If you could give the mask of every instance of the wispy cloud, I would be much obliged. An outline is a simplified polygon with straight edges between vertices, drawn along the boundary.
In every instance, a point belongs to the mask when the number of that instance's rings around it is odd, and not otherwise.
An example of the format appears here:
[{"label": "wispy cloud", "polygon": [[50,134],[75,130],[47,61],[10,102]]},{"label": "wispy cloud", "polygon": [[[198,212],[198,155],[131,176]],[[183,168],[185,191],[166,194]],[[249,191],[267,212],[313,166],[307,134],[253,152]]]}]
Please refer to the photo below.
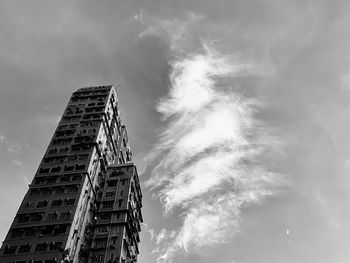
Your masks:
[{"label": "wispy cloud", "polygon": [[22,164],[22,162],[18,159],[20,154],[21,154],[22,150],[21,144],[19,142],[11,141],[5,136],[1,134],[0,135],[0,146],[1,146],[6,149],[7,152],[11,157],[15,159],[12,159],[11,163],[17,166],[21,166]]},{"label": "wispy cloud", "polygon": [[140,11],[140,14],[136,15],[134,19],[144,25],[148,26],[140,33],[139,38],[142,38],[152,36],[157,36],[168,42],[170,48],[174,53],[186,51],[186,47],[190,44],[191,40],[191,36],[188,29],[195,25],[205,17],[200,14],[192,12],[185,12],[184,16],[180,19],[163,19],[156,17],[150,16],[144,11]]},{"label": "wispy cloud", "polygon": [[153,153],[158,164],[154,169],[148,183],[162,203],[167,213],[171,213],[177,208],[181,210],[182,224],[173,235],[167,235],[168,231],[164,229],[157,236],[157,247],[155,251],[159,253],[159,260],[170,261],[178,251],[190,251],[199,252],[201,249],[225,242],[239,230],[241,212],[244,205],[257,203],[267,196],[274,194],[274,188],[282,183],[282,177],[272,172],[260,161],[274,141],[263,126],[253,118],[260,105],[257,101],[246,98],[229,85],[231,79],[244,76],[254,76],[259,74],[254,63],[241,63],[239,57],[222,55],[208,44],[204,44],[201,52],[178,57],[171,64],[169,95],[161,100],[157,108],[167,122],[167,124]]}]

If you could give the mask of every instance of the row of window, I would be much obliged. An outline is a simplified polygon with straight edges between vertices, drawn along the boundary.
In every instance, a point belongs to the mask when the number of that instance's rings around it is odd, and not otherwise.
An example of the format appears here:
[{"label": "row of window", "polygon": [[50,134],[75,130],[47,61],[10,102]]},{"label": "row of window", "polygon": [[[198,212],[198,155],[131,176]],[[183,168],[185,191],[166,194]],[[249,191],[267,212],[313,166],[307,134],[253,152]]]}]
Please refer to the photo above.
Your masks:
[{"label": "row of window", "polygon": [[83,113],[84,111],[83,109],[70,107],[70,109],[69,107],[65,113],[64,112],[65,116],[70,115],[78,115]]},{"label": "row of window", "polygon": [[[60,195],[64,194],[77,193],[80,187],[79,183],[74,185],[64,186],[60,187],[48,188],[32,189],[31,188],[29,196],[46,196],[54,194]],[[80,181],[83,179],[69,179],[65,177],[61,182],[70,182],[71,180],[74,181]]]},{"label": "row of window", "polygon": [[103,113],[90,113],[92,114],[88,114],[83,116],[83,120],[94,120],[101,119],[103,115],[101,114]]},{"label": "row of window", "polygon": [[[105,198],[111,198],[115,196],[116,194],[116,192],[114,191],[108,191],[110,192],[105,192]],[[119,196],[124,196],[124,192],[122,189],[119,193]]]},{"label": "row of window", "polygon": [[66,147],[62,148],[55,148],[51,149],[48,151],[48,155],[51,155],[64,154],[68,152],[69,152],[69,147]]},{"label": "row of window", "polygon": [[91,108],[86,108],[85,112],[87,113],[91,113],[95,112],[99,113],[104,111],[105,107],[104,106],[104,102],[102,105],[101,103],[98,105],[97,105],[94,103],[90,103],[88,106]]},{"label": "row of window", "polygon": [[[102,208],[107,209],[113,208],[114,206],[114,201],[106,201],[102,203]],[[118,202],[118,207],[121,207],[123,203],[123,199],[119,199]]]},{"label": "row of window", "polygon": [[74,142],[72,143],[91,143],[95,142],[95,135],[82,135],[78,136],[74,138]]},{"label": "row of window", "polygon": [[21,260],[17,261],[12,261],[6,263],[55,263],[59,262],[55,259],[50,259],[48,260],[33,260],[25,261]]},{"label": "row of window", "polygon": [[43,158],[43,162],[46,164],[51,164],[69,162],[81,160],[87,160],[89,155],[90,154],[73,154],[75,155],[71,155],[49,156]]},{"label": "row of window", "polygon": [[47,168],[41,167],[39,171],[40,174],[49,173],[49,172],[53,173],[57,172],[61,172],[61,170],[65,172],[67,171],[80,170],[84,170],[85,168],[85,164],[78,164],[74,165],[64,165],[63,170],[61,166],[59,166],[51,168]]},{"label": "row of window", "polygon": [[101,87],[86,88],[82,88],[77,91],[74,92],[73,95],[81,96],[82,94],[83,96],[90,95],[105,94],[109,94],[108,93],[110,89],[110,86],[99,86]]},{"label": "row of window", "polygon": [[72,122],[76,122],[80,121],[81,117],[80,116],[76,117],[71,117],[63,116],[62,120],[61,121],[61,122],[66,123]]},{"label": "row of window", "polygon": [[32,237],[37,236],[39,233],[41,237],[42,236],[56,235],[61,234],[66,232],[67,226],[68,225],[62,224],[58,225],[49,225],[38,227],[23,228],[19,228],[11,229],[11,238]]},{"label": "row of window", "polygon": [[[52,184],[63,183],[78,182],[82,181],[82,175],[64,175],[62,176],[38,177],[34,179],[33,185],[41,185]],[[31,196],[35,196],[39,195],[38,189],[32,189],[31,194]]]},{"label": "row of window", "polygon": [[[101,221],[107,221],[111,220],[112,214],[113,213],[100,213],[99,218]],[[119,219],[121,214],[122,213],[115,213],[116,215],[116,219]]]},{"label": "row of window", "polygon": [[66,138],[54,138],[51,143],[51,145],[66,145],[71,143],[73,139],[73,135],[72,137]]},{"label": "row of window", "polygon": [[60,137],[64,137],[71,136],[75,134],[75,130],[73,129],[67,129],[65,130],[58,130],[55,134],[54,136],[57,138]]},{"label": "row of window", "polygon": [[[24,214],[18,215],[18,218],[17,222],[19,223],[38,222],[42,221],[44,214],[45,213],[33,213],[29,214]],[[47,221],[66,220],[70,219],[71,213],[70,211],[67,212],[62,212],[59,217],[59,215],[58,212],[53,212],[55,213],[48,214],[46,219]]]},{"label": "row of window", "polygon": [[[107,181],[107,186],[109,187],[113,187],[117,186],[118,182],[118,180],[111,180]],[[121,179],[120,181],[121,185],[125,185],[126,182],[128,182],[128,179]]]},{"label": "row of window", "polygon": [[[105,248],[107,245],[107,239],[105,238],[98,238],[100,239],[95,239],[94,241],[93,248]],[[115,246],[117,242],[118,238],[118,236],[114,236],[111,240],[110,245]]]},{"label": "row of window", "polygon": [[[26,245],[14,246],[5,246],[4,251],[4,255],[12,254],[16,254],[16,253],[20,254],[23,253],[27,253],[31,252],[32,248],[32,245],[30,244],[24,244]],[[52,242],[48,244],[47,242],[43,243],[40,243],[36,245],[34,251],[32,252],[41,252],[46,251],[59,250],[62,246],[62,242]]]},{"label": "row of window", "polygon": [[[34,208],[40,208],[47,207],[49,202],[47,201],[49,200],[44,200],[36,203],[32,202],[33,203],[27,202],[24,207],[25,209]],[[71,199],[67,198],[63,200],[61,199],[54,200],[51,202],[51,206],[71,205],[74,205],[75,201],[75,199]]]},{"label": "row of window", "polygon": [[87,96],[83,97],[79,96],[75,96],[73,95],[71,99],[71,103],[74,102],[85,102],[83,103],[91,102],[96,102],[101,104],[105,102],[106,97],[105,95],[91,96]]},{"label": "row of window", "polygon": [[58,130],[71,129],[73,130],[76,129],[76,126],[77,128],[78,124],[72,124],[68,125],[64,124],[65,125],[60,125],[58,128]]}]

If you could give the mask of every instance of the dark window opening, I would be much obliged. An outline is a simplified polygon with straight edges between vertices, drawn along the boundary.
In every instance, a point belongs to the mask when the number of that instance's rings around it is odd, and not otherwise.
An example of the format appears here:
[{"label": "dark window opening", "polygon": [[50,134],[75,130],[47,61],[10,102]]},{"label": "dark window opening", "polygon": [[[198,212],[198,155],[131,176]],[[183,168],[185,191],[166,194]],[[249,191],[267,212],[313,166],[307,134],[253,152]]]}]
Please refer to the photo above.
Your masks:
[{"label": "dark window opening", "polygon": [[37,244],[36,249],[35,247],[35,252],[39,252],[46,251],[48,246],[46,242],[44,243]]},{"label": "dark window opening", "polygon": [[74,205],[75,201],[75,199],[65,199],[64,204],[65,205]]},{"label": "dark window opening", "polygon": [[113,208],[113,206],[114,202],[104,202],[103,204],[103,208]]},{"label": "dark window opening", "polygon": [[55,233],[53,234],[62,234],[66,232],[67,226],[68,225],[59,225],[55,227]]},{"label": "dark window opening", "polygon": [[16,252],[17,248],[17,246],[7,246],[9,245],[5,246],[4,253],[5,254],[14,254]]},{"label": "dark window opening", "polygon": [[116,180],[114,181],[108,181],[107,184],[108,187],[113,187],[117,185],[117,181]]},{"label": "dark window opening", "polygon": [[30,252],[31,246],[28,244],[24,245],[23,245],[19,247],[18,252],[19,253],[26,253]]},{"label": "dark window opening", "polygon": [[62,200],[60,199],[56,200],[53,200],[51,204],[51,206],[58,206],[62,205]]},{"label": "dark window opening", "polygon": [[42,201],[38,202],[36,207],[39,208],[46,207],[48,203],[48,201],[46,200],[44,201]]}]

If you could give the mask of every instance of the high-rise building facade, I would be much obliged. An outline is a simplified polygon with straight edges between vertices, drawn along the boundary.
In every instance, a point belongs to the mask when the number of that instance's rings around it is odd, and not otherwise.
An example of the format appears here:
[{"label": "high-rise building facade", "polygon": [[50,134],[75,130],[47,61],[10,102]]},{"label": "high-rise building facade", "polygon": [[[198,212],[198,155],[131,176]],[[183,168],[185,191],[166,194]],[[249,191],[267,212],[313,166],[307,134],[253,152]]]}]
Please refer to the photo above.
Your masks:
[{"label": "high-rise building facade", "polygon": [[95,262],[116,263],[137,262],[140,225],[143,219],[141,214],[142,196],[136,167],[133,163],[126,130],[121,121],[116,90],[114,86],[102,86],[96,87],[82,88],[73,93],[43,158],[14,219],[0,251],[0,263],[50,263],[65,262],[77,263],[83,262],[90,263]]}]

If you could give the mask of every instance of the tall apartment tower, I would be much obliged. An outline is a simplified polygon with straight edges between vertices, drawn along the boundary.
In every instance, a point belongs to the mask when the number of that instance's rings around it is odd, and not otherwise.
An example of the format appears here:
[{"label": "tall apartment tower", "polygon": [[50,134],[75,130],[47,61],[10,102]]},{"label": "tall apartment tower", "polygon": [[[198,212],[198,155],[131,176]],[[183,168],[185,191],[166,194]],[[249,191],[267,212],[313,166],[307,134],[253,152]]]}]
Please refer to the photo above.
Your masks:
[{"label": "tall apartment tower", "polygon": [[0,251],[0,263],[91,263],[95,262],[118,263],[137,262],[140,225],[143,219],[141,214],[142,196],[136,167],[132,162],[132,156],[125,127],[121,122],[116,91],[114,86],[101,86],[82,88],[73,93],[44,156],[14,219]]}]

